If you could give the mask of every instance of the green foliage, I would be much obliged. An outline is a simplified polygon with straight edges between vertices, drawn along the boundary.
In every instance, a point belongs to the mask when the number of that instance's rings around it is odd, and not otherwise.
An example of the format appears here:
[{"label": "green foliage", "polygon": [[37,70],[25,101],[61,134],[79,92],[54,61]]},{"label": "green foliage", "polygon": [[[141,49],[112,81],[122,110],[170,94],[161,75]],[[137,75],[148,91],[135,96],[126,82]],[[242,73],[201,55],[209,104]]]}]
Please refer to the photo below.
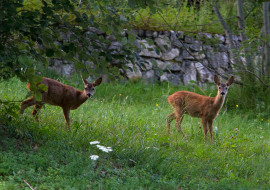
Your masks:
[{"label": "green foliage", "polygon": [[139,9],[135,15],[134,24],[136,28],[140,28],[150,30],[172,30],[177,31],[177,30],[195,33],[200,32],[223,33],[221,26],[217,20],[216,15],[212,12],[212,8],[209,2],[205,1],[201,1],[200,9],[198,10],[191,6],[191,7],[187,5],[187,1],[183,1],[183,4],[178,5],[179,2],[171,3],[165,6],[159,5],[159,9],[155,11],[151,11],[151,6],[143,9]]},{"label": "green foliage", "polygon": [[[247,114],[249,109],[238,102],[239,108],[235,104],[235,95],[238,89],[231,87],[224,106],[214,124],[217,129],[215,133],[215,142],[204,141],[201,126],[200,119],[185,116],[182,127],[187,136],[184,140],[173,128],[171,135],[166,135],[166,117],[172,110],[167,101],[168,95],[178,90],[188,90],[203,94],[214,96],[217,90],[209,88],[203,93],[198,87],[175,87],[165,84],[146,85],[139,82],[135,83],[112,83],[108,84],[104,83],[97,88],[94,97],[77,109],[71,112],[71,132],[66,132],[64,128],[64,119],[61,108],[47,105],[41,111],[39,124],[31,115],[31,108],[27,109],[24,115],[7,120],[3,120],[5,111],[1,106],[0,113],[0,172],[1,180],[0,187],[4,189],[22,189],[27,187],[22,178],[26,180],[33,187],[40,189],[67,189],[71,188],[80,189],[183,189],[268,189],[270,184],[269,165],[270,142],[268,138],[270,134],[270,119],[267,110],[257,110]],[[23,99],[27,92],[23,84],[16,78],[0,84],[1,99],[14,100]],[[88,142],[99,140],[102,145],[112,147],[113,151],[109,153],[102,152]],[[80,89],[84,88],[83,83],[61,79],[66,84],[73,85]],[[95,154],[101,157],[96,161],[92,161],[89,156]],[[15,88],[17,93],[12,93]],[[79,80],[80,76],[74,76]]]},{"label": "green foliage", "polygon": [[[16,75],[23,81],[27,81],[33,84],[38,83],[38,77],[34,78],[35,69],[37,64],[41,64],[48,68],[48,58],[59,58],[73,63],[78,69],[83,70],[89,74],[94,73],[100,74],[107,73],[117,76],[120,72],[113,67],[119,67],[129,60],[133,60],[134,41],[135,39],[134,35],[129,32],[130,37],[127,41],[127,37],[120,35],[128,20],[125,16],[125,10],[119,1],[90,1],[79,5],[74,2],[68,0],[54,1],[24,1],[12,0],[10,1],[2,1],[1,4],[0,20],[1,24],[0,33],[1,33],[0,40],[0,80],[6,80]],[[108,49],[112,42],[104,38],[104,35],[98,35],[93,32],[89,32],[89,27],[101,28],[101,33],[112,34],[123,44],[122,49],[116,55],[115,50]],[[86,61],[95,63],[96,67],[94,69],[85,63]],[[21,62],[21,59],[28,59],[32,61]]]}]

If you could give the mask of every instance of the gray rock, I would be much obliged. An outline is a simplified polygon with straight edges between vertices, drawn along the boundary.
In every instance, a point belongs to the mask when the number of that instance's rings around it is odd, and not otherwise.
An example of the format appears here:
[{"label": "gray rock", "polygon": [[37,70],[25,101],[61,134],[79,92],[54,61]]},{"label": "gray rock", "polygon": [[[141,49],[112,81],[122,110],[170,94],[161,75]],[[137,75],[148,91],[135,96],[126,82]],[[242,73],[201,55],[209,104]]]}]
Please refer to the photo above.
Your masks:
[{"label": "gray rock", "polygon": [[53,60],[54,64],[48,68],[52,69],[50,70],[54,70],[58,72],[59,74],[64,75],[68,77],[71,77],[74,72],[75,72],[75,68],[73,64],[63,64],[63,61],[61,60]]},{"label": "gray rock", "polygon": [[154,70],[152,70],[148,71],[142,72],[142,79],[144,79],[144,80],[153,82],[154,80],[154,75],[155,77],[154,72]]},{"label": "gray rock", "polygon": [[181,83],[181,74],[167,73],[165,74],[168,80],[168,82],[169,82],[174,85],[177,86]]},{"label": "gray rock", "polygon": [[158,37],[158,33],[159,32],[155,31],[153,33],[153,38],[157,38]]},{"label": "gray rock", "polygon": [[169,69],[169,70],[174,72],[181,71],[182,71],[182,70],[180,65],[175,63],[171,63]]},{"label": "gray rock", "polygon": [[182,63],[183,61],[183,56],[181,55],[179,56],[178,56],[174,59],[177,63],[178,62]]},{"label": "gray rock", "polygon": [[162,58],[161,56],[162,60],[169,61],[167,60],[172,60],[178,56],[179,56],[180,51],[179,50],[179,49],[174,48],[169,51],[165,53],[163,53]]},{"label": "gray rock", "polygon": [[127,36],[127,29],[124,29],[121,33],[122,38],[123,37]]},{"label": "gray rock", "polygon": [[98,35],[105,35],[105,31],[104,33],[101,29],[93,27],[88,27],[88,31],[95,33]]},{"label": "gray rock", "polygon": [[169,69],[172,63],[167,61],[156,60],[157,66],[158,68],[164,71]]},{"label": "gray rock", "polygon": [[192,53],[185,50],[183,50],[182,55],[183,59],[186,60],[193,60],[196,59],[192,56],[193,55],[189,53]]},{"label": "gray rock", "polygon": [[183,39],[184,37],[184,32],[182,31],[177,31],[177,33],[176,34],[178,39]]},{"label": "gray rock", "polygon": [[170,50],[171,48],[171,43],[168,37],[163,35],[158,35],[160,36],[154,39],[156,40],[154,40],[156,44],[162,52],[166,52]]},{"label": "gray rock", "polygon": [[194,41],[189,47],[190,50],[194,52],[202,51],[202,46],[200,42],[198,41]]},{"label": "gray rock", "polygon": [[116,41],[116,37],[113,35],[109,35],[105,37],[107,38],[105,39],[112,41]]},{"label": "gray rock", "polygon": [[175,32],[174,31],[170,31],[171,35],[170,36],[170,40],[173,41],[177,39],[178,39]]},{"label": "gray rock", "polygon": [[177,48],[180,49],[183,47],[183,43],[179,40],[177,39],[171,42],[173,48]]},{"label": "gray rock", "polygon": [[140,37],[144,37],[145,35],[145,31],[140,29],[139,31],[138,29],[138,36]]},{"label": "gray rock", "polygon": [[182,66],[183,72],[184,70],[183,81],[184,85],[189,84],[191,80],[192,81],[197,81],[197,74],[195,66],[193,62],[189,61],[184,61]]},{"label": "gray rock", "polygon": [[122,44],[120,42],[116,41],[114,42],[112,42],[109,47],[108,49],[110,50],[114,50],[119,51],[121,50]]},{"label": "gray rock", "polygon": [[216,34],[215,33],[214,38],[219,40],[221,43],[225,43],[225,37],[222,35]]},{"label": "gray rock", "polygon": [[206,33],[198,33],[198,36],[201,38],[212,39],[212,37],[213,39],[212,34]]},{"label": "gray rock", "polygon": [[130,69],[126,69],[126,75],[128,79],[132,81],[137,80],[142,78],[142,72],[141,72],[139,67],[136,65],[131,64],[133,63],[129,63],[125,65],[133,70],[132,72]]},{"label": "gray rock", "polygon": [[168,73],[161,75],[160,78],[161,83],[162,82],[167,81],[165,82],[169,82],[169,80],[167,76],[166,77],[167,74]]},{"label": "gray rock", "polygon": [[168,37],[170,37],[170,33],[171,35],[170,31],[164,31],[164,35]]},{"label": "gray rock", "polygon": [[155,48],[158,48],[154,45],[149,45],[146,40],[138,40],[139,43],[141,48],[141,52],[138,54],[141,56],[156,58],[160,58],[162,55],[161,53],[159,54],[156,53]]},{"label": "gray rock", "polygon": [[145,62],[143,63],[145,67],[144,69],[142,66],[142,70],[144,71],[151,70],[153,66],[153,64],[151,60],[152,59],[144,59]]},{"label": "gray rock", "polygon": [[192,44],[194,40],[192,37],[186,35],[184,38],[184,42],[190,44]]},{"label": "gray rock", "polygon": [[148,30],[145,31],[145,36],[149,38],[152,38],[153,37],[153,33],[155,32]]},{"label": "gray rock", "polygon": [[221,68],[225,69],[229,67],[229,58],[226,52],[214,52],[210,51],[212,52],[207,52],[208,55],[207,55],[210,62],[215,69],[220,68]]},{"label": "gray rock", "polygon": [[197,73],[197,80],[202,83],[211,82],[212,82],[212,74],[202,63],[198,62],[196,62],[195,64],[194,62]]},{"label": "gray rock", "polygon": [[218,50],[216,51],[223,52],[227,52],[228,51],[228,47],[222,44],[217,44],[215,48]]}]

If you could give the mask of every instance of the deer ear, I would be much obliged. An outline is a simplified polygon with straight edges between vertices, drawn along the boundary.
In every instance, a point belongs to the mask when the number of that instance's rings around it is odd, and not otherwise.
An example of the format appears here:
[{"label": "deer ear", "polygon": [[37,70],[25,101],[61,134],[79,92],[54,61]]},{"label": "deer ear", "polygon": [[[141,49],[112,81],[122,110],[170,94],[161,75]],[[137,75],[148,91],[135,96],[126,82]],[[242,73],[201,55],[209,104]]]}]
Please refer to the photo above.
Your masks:
[{"label": "deer ear", "polygon": [[94,80],[93,85],[95,87],[100,85],[102,81],[102,77],[98,78],[95,82]]},{"label": "deer ear", "polygon": [[220,85],[220,81],[217,75],[214,75],[214,82],[218,85]]},{"label": "deer ear", "polygon": [[82,77],[82,74],[81,76],[82,80],[84,84],[85,85],[89,83],[87,80]]},{"label": "deer ear", "polygon": [[230,86],[232,84],[234,80],[234,76],[231,76],[226,83],[227,86]]}]

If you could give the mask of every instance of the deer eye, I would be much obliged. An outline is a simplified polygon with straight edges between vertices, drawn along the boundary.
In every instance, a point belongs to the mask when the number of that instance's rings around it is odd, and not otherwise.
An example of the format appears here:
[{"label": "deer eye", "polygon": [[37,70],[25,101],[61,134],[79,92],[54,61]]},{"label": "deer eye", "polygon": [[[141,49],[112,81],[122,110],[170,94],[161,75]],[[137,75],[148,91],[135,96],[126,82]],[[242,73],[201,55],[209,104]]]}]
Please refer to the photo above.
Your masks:
[{"label": "deer eye", "polygon": [[221,87],[218,88],[221,89]]}]

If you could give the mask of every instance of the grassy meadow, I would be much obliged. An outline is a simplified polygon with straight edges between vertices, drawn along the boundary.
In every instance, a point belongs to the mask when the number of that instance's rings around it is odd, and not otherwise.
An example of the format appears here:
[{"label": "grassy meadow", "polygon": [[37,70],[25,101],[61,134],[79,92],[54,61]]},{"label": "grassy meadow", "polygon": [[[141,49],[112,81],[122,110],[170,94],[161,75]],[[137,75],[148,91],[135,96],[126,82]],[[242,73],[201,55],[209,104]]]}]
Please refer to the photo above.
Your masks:
[{"label": "grassy meadow", "polygon": [[[38,189],[179,189],[270,189],[270,122],[269,113],[261,110],[260,105],[255,109],[251,110],[247,109],[242,105],[238,96],[238,86],[234,85],[230,88],[224,105],[213,126],[217,128],[214,133],[214,142],[204,139],[200,118],[185,116],[182,125],[186,138],[177,132],[172,122],[171,135],[166,135],[166,116],[172,112],[172,108],[167,104],[167,96],[178,90],[188,90],[211,96],[216,96],[216,87],[212,85],[202,89],[196,86],[176,87],[166,84],[157,84],[129,83],[104,83],[97,87],[94,96],[76,110],[71,111],[71,131],[67,132],[64,127],[64,117],[60,107],[45,105],[39,114],[40,122],[36,122],[31,114],[33,107],[26,109],[23,116],[19,115],[19,102],[10,103],[8,108],[5,104],[0,104],[0,189],[29,189],[27,183],[34,188]],[[0,97],[1,101],[23,100],[27,94],[26,84],[21,82],[17,78],[0,83]],[[71,80],[59,79],[63,83],[83,89],[83,84],[78,76]],[[89,145],[93,141],[99,141],[100,145],[113,148],[111,152],[104,152],[95,145]],[[99,155],[98,160],[91,160],[90,155]]]}]

